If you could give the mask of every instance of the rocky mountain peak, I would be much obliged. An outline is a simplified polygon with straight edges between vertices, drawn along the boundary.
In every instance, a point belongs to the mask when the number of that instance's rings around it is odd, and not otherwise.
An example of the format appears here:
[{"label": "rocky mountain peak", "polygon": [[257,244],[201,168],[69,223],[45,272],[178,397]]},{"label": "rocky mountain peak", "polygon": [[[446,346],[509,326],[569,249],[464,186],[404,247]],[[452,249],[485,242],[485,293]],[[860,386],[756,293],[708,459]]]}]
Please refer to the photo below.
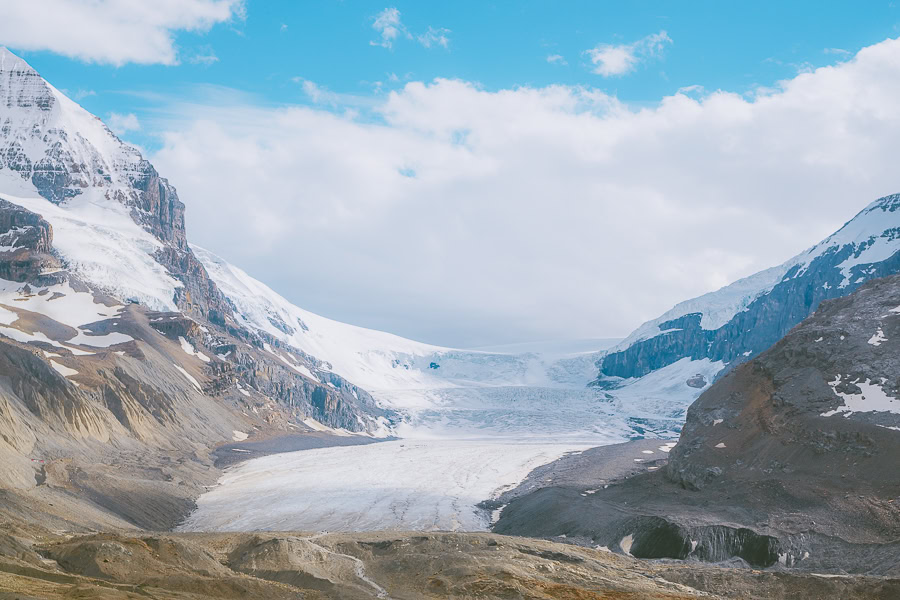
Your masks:
[{"label": "rocky mountain peak", "polygon": [[[172,309],[173,304],[189,313],[221,321],[231,311],[189,248],[184,225],[184,207],[175,190],[135,148],[121,141],[96,117],[68,98],[44,79],[22,59],[3,47],[0,52],[0,189],[22,197],[39,196],[71,212],[77,212],[87,205],[108,207],[113,213],[125,210],[135,222],[160,242],[152,253],[154,260],[180,282],[166,297],[144,297],[139,290],[125,292],[128,298],[141,297],[156,309]],[[84,256],[68,256],[70,264],[82,266],[82,275],[105,272],[86,262]],[[98,280],[94,284],[110,289],[110,282]]]}]

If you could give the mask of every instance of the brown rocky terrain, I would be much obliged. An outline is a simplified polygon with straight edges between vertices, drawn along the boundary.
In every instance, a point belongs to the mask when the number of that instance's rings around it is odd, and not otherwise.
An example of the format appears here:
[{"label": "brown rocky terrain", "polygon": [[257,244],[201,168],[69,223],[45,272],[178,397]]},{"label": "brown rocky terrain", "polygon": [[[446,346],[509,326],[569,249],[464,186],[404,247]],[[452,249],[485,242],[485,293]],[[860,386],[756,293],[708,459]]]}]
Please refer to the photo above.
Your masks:
[{"label": "brown rocky terrain", "polygon": [[296,598],[349,600],[375,598],[413,599],[436,598],[515,598],[540,600],[738,598],[894,598],[900,591],[900,582],[875,578],[834,578],[709,567],[680,563],[651,563],[603,551],[549,542],[484,534],[421,533],[315,534],[100,534],[77,536],[61,535],[43,530],[8,527],[0,531],[0,598],[25,600],[63,598]]},{"label": "brown rocky terrain", "polygon": [[[760,567],[788,567],[805,571],[900,575],[900,473],[895,462],[900,453],[899,347],[900,336],[900,277],[894,276],[869,282],[850,296],[823,303],[819,310],[766,352],[722,377],[691,406],[681,438],[666,459],[645,463],[645,472],[615,474],[605,479],[587,477],[559,479],[511,499],[495,528],[496,532],[547,537],[564,535],[583,544],[600,545],[641,557],[721,561],[734,560]],[[558,470],[575,460],[561,460]]]}]

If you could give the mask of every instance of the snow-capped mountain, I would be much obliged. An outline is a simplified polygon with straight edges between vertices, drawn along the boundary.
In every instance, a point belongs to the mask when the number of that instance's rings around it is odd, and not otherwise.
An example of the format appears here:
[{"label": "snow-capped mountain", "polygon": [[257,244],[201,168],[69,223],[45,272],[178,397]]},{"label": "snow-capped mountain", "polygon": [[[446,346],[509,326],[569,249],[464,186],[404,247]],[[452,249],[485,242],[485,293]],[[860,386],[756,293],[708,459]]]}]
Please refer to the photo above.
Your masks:
[{"label": "snow-capped mountain", "polygon": [[711,293],[681,303],[660,317],[642,325],[627,338],[607,352],[598,362],[601,387],[616,387],[685,359],[711,361],[726,369],[745,361],[768,348],[814,311],[823,300],[847,295],[868,280],[900,272],[900,195],[890,195],[874,201],[838,231],[820,243],[779,266],[768,269]]},{"label": "snow-capped mountain", "polygon": [[23,60],[0,46],[0,190],[12,197],[47,200],[38,211],[57,231],[56,248],[69,269],[119,298],[136,301],[155,310],[181,310],[221,322],[227,309],[188,248],[184,225],[184,208],[172,186],[160,176],[138,150],[120,141],[104,124],[48,83]]},{"label": "snow-capped mountain", "polygon": [[[0,196],[11,208],[0,212],[0,247],[0,267],[16,271],[14,279],[49,295],[61,281],[71,278],[89,286],[91,292],[143,310],[185,315],[204,328],[200,334],[170,333],[211,360],[202,366],[206,379],[191,371],[191,376],[203,386],[208,384],[242,402],[253,393],[291,408],[297,416],[356,431],[386,433],[385,412],[370,406],[369,391],[391,414],[399,412],[411,423],[524,432],[534,429],[570,429],[574,421],[589,431],[602,425],[595,418],[583,418],[606,395],[585,385],[594,377],[593,357],[589,353],[481,352],[438,347],[326,319],[295,306],[266,286],[210,252],[189,246],[184,226],[184,207],[173,188],[136,149],[120,141],[105,125],[39,76],[28,64],[5,49],[0,49]],[[250,371],[246,356],[271,371],[271,363],[301,379],[304,392],[271,380],[267,385]],[[6,328],[0,323],[0,335],[20,337],[26,345],[40,343]],[[34,244],[26,244],[22,225],[34,221]],[[231,384],[220,382],[223,372],[246,373]],[[87,312],[69,326],[87,325]],[[620,435],[627,427],[609,427]]]},{"label": "snow-capped mountain", "polygon": [[[134,385],[149,383],[146,374],[130,373],[123,365],[129,352],[117,345],[135,343],[148,362],[139,368],[147,369],[152,361],[142,347],[162,344],[175,354],[171,380],[181,387],[180,394],[228,397],[236,401],[223,420],[237,420],[236,431],[248,428],[245,418],[284,425],[311,422],[358,431],[385,432],[384,414],[367,393],[332,373],[315,374],[315,361],[259,331],[243,327],[232,318],[232,309],[188,245],[184,223],[184,207],[173,188],[136,149],[118,139],[103,123],[57,90],[22,60],[0,46],[0,275],[7,279],[0,290],[0,343],[10,341],[36,354],[82,394],[94,395],[101,380],[115,387],[126,375]],[[119,422],[98,426],[100,431],[121,426],[131,429],[138,420],[160,421],[144,389],[133,412],[109,408],[109,398],[102,397],[97,420]],[[87,339],[98,326],[109,335],[110,360],[117,364],[89,385],[85,374],[95,369],[95,352],[79,348],[101,340]],[[173,359],[153,367],[162,373],[172,370]],[[176,416],[189,422],[187,411]],[[86,407],[97,400],[85,398]]]}]

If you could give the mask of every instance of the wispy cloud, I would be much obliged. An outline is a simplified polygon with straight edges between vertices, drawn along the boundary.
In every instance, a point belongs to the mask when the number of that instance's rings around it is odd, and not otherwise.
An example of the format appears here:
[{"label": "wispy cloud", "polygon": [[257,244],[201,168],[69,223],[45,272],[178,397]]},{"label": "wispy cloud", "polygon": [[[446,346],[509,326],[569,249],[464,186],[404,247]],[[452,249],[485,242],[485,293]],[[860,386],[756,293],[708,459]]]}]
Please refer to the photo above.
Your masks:
[{"label": "wispy cloud", "polygon": [[440,46],[446,49],[449,45],[449,41],[448,34],[451,33],[449,29],[443,28],[436,28],[429,26],[428,30],[424,33],[416,36],[416,38],[424,47],[429,48],[433,46]]},{"label": "wispy cloud", "polygon": [[113,112],[109,114],[106,121],[109,128],[118,135],[122,135],[132,131],[137,131],[141,129],[141,125],[137,116],[133,113],[125,114],[121,114]]},{"label": "wispy cloud", "polygon": [[388,7],[373,17],[372,28],[379,32],[380,39],[370,41],[370,45],[391,49],[396,41],[403,39],[416,40],[427,49],[438,46],[448,49],[450,41],[449,36],[451,32],[448,28],[429,26],[425,32],[413,35],[402,22],[400,11],[394,7]]},{"label": "wispy cloud", "polygon": [[562,55],[558,54],[551,54],[546,57],[546,62],[553,64],[566,65],[568,64],[566,60]]},{"label": "wispy cloud", "polygon": [[370,41],[370,45],[391,48],[399,36],[412,37],[401,22],[400,11],[396,8],[386,8],[374,17],[372,28],[380,33],[380,41]]},{"label": "wispy cloud", "polygon": [[657,33],[649,35],[630,44],[600,44],[585,52],[593,64],[593,72],[605,77],[621,76],[631,72],[643,61],[661,57],[665,46],[674,43],[664,30]]},{"label": "wispy cloud", "polygon": [[204,46],[196,51],[196,52],[187,59],[192,64],[196,64],[208,66],[220,61],[210,46]]},{"label": "wispy cloud", "polygon": [[98,94],[93,90],[79,89],[71,95],[74,100],[80,101],[88,97],[92,97]]},{"label": "wispy cloud", "polygon": [[826,54],[843,56],[847,56],[851,54],[850,51],[844,49],[838,48],[826,48],[822,51]]},{"label": "wispy cloud", "polygon": [[[300,85],[304,94],[311,103],[323,107],[337,108],[339,112],[347,113],[347,109],[366,109],[374,106],[380,101],[376,98],[368,95],[349,94],[336,92],[311,80],[301,77],[293,77],[292,81]],[[380,81],[371,83],[377,90],[383,85]]]}]

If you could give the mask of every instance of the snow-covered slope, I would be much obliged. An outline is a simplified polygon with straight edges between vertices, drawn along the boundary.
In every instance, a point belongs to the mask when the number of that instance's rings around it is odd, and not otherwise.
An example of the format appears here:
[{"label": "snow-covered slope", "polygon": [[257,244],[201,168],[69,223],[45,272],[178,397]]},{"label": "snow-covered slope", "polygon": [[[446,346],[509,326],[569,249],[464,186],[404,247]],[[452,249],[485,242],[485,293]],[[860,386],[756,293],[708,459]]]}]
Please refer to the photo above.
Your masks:
[{"label": "snow-covered slope", "polygon": [[127,208],[115,201],[109,199],[97,189],[87,188],[84,193],[57,206],[27,189],[20,191],[26,196],[15,196],[4,191],[13,187],[0,170],[0,197],[40,215],[52,225],[54,234],[54,246],[70,271],[116,298],[143,304],[153,310],[177,310],[174,300],[176,289],[183,285],[152,257],[164,244],[133,221]]},{"label": "snow-covered slope", "polygon": [[[194,357],[207,357],[202,378],[191,374],[191,381],[219,380],[205,392],[215,396],[230,395],[243,404],[243,412],[287,410],[296,425],[307,418],[356,431],[383,431],[387,413],[377,408],[369,395],[335,375],[317,376],[312,358],[297,358],[284,348],[274,348],[253,328],[235,327],[229,305],[188,246],[184,223],[184,206],[171,186],[137,150],[117,138],[100,120],[66,97],[22,60],[0,46],[0,278],[16,283],[0,291],[7,306],[18,306],[37,289],[45,302],[34,303],[34,315],[0,322],[0,337],[25,344],[28,350],[56,348],[75,337],[80,328],[59,318],[53,311],[68,304],[75,292],[133,309],[141,314],[157,311],[184,314],[165,317],[169,327],[156,331],[198,346]],[[263,371],[266,377],[245,377],[249,373]]]},{"label": "snow-covered slope", "polygon": [[247,327],[265,332],[326,363],[335,372],[368,389],[372,390],[430,386],[435,385],[438,377],[420,368],[424,357],[433,358],[449,350],[417,342],[387,333],[354,326],[324,318],[293,305],[270,288],[207,250],[193,245],[193,250],[212,278],[233,306],[236,321]]},{"label": "snow-covered slope", "polygon": [[730,364],[742,361],[766,349],[795,325],[811,314],[822,300],[848,294],[867,280],[900,271],[900,195],[891,195],[871,203],[838,231],[820,243],[779,266],[768,269],[711,293],[681,303],[658,318],[644,324],[606,354],[600,363],[601,376],[629,378],[639,377],[686,357],[697,359],[705,358]]}]

